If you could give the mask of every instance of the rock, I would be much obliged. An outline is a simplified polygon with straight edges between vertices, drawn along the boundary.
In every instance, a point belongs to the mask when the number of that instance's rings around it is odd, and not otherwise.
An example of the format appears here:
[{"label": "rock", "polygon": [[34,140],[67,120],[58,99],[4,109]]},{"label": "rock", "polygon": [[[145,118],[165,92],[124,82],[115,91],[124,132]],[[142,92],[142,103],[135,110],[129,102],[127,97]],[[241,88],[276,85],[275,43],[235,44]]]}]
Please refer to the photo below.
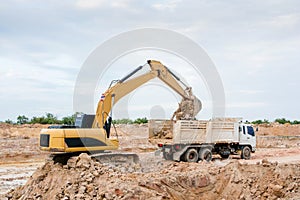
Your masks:
[{"label": "rock", "polygon": [[77,159],[79,158],[75,157],[72,157],[68,160],[67,164],[68,168],[75,168],[76,167]]},{"label": "rock", "polygon": [[261,160],[262,164],[266,163],[264,164],[270,164],[270,163],[265,157],[263,160],[262,158],[262,162]]},{"label": "rock", "polygon": [[76,167],[88,169],[91,167],[92,163],[93,162],[91,158],[88,154],[84,153],[83,153],[78,156],[78,160],[76,164]]},{"label": "rock", "polygon": [[235,171],[234,174],[234,176],[232,181],[237,184],[238,183],[241,181],[241,176],[239,172],[237,171]]},{"label": "rock", "polygon": [[124,195],[123,191],[117,188],[116,190],[115,188],[115,192],[116,196],[123,196]]},{"label": "rock", "polygon": [[262,161],[262,165],[263,167],[267,167],[271,166],[272,163],[267,160],[268,159],[263,159]]},{"label": "rock", "polygon": [[87,184],[86,191],[88,193],[94,192],[93,191],[95,187],[91,184],[89,184],[88,186]]},{"label": "rock", "polygon": [[87,186],[88,185],[88,181],[87,183],[84,178],[83,181],[85,181],[81,183],[82,186]]},{"label": "rock", "polygon": [[274,195],[278,197],[282,197],[283,195],[283,191],[282,193],[283,186],[279,185],[270,184],[269,187],[273,192]]},{"label": "rock", "polygon": [[293,183],[290,183],[286,189],[286,191],[291,191],[296,187],[296,183],[295,182],[291,182]]},{"label": "rock", "polygon": [[100,176],[98,175],[100,174],[96,171],[93,171],[92,174],[96,177]]},{"label": "rock", "polygon": [[93,181],[93,178],[88,178],[85,180],[89,183]]},{"label": "rock", "polygon": [[80,186],[78,192],[78,194],[84,194],[86,190],[86,187],[84,186]]},{"label": "rock", "polygon": [[79,193],[75,195],[75,198],[78,199],[84,199],[84,194],[79,194]]}]

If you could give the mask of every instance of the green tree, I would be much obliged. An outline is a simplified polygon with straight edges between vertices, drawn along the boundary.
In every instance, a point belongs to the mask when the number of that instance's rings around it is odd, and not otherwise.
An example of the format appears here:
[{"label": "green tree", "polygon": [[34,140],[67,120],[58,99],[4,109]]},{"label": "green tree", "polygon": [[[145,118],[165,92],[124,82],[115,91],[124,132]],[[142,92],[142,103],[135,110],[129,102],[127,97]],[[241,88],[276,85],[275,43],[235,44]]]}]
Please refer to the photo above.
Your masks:
[{"label": "green tree", "polygon": [[56,117],[52,114],[50,113],[46,113],[45,123],[48,124],[54,124],[58,123],[57,117]]},{"label": "green tree", "polygon": [[112,121],[113,124],[131,124],[134,122],[130,119],[126,118],[122,119],[117,119]]},{"label": "green tree", "polygon": [[291,121],[291,124],[300,124],[300,121],[296,120],[295,119],[292,123]]},{"label": "green tree", "polygon": [[251,122],[253,124],[262,124],[264,122],[261,120],[256,120]]},{"label": "green tree", "polygon": [[24,115],[19,115],[17,118],[17,124],[25,124],[29,122],[28,120],[30,120]]},{"label": "green tree", "polygon": [[76,114],[73,114],[75,115],[64,117],[63,117],[61,121],[63,125],[64,124],[69,125],[74,125],[75,123]]},{"label": "green tree", "polygon": [[257,120],[250,122],[253,124],[269,124],[270,122],[266,119],[262,120]]},{"label": "green tree", "polygon": [[59,120],[54,115],[50,113],[46,113],[46,116],[37,117],[33,117],[30,121],[30,123],[35,124],[33,123],[46,124],[59,124],[63,123]]},{"label": "green tree", "polygon": [[274,120],[276,121],[275,122],[279,123],[280,124],[292,123],[290,121],[284,118],[278,118]]},{"label": "green tree", "polygon": [[148,123],[148,119],[145,117],[143,118],[137,118],[136,121],[135,119],[133,123],[141,124],[146,123]]},{"label": "green tree", "polygon": [[12,120],[8,119],[4,121],[6,122],[4,123],[10,124],[14,124],[14,122]]},{"label": "green tree", "polygon": [[32,117],[32,119],[30,121],[31,124],[37,124],[35,123],[42,124],[43,120],[44,122],[44,117],[43,116],[41,117],[34,117],[36,116]]}]

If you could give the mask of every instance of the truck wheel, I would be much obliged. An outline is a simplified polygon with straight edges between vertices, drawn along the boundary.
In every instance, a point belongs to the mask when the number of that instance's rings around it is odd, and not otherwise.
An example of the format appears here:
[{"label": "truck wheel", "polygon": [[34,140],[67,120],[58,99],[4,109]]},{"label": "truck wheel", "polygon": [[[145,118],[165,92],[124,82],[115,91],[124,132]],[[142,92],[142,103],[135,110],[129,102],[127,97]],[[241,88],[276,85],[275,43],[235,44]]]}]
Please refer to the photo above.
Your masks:
[{"label": "truck wheel", "polygon": [[241,154],[241,158],[243,159],[247,159],[246,160],[250,159],[251,155],[251,150],[248,146],[244,146],[246,147],[243,147]]},{"label": "truck wheel", "polygon": [[202,149],[200,151],[200,157],[199,155],[200,160],[203,160],[204,162],[204,160],[208,162],[210,162],[212,159],[212,153],[210,149],[206,148]]},{"label": "truck wheel", "polygon": [[186,152],[184,158],[185,156],[184,160],[188,162],[197,162],[198,160],[198,153],[196,149],[190,148],[192,149],[188,149]]}]

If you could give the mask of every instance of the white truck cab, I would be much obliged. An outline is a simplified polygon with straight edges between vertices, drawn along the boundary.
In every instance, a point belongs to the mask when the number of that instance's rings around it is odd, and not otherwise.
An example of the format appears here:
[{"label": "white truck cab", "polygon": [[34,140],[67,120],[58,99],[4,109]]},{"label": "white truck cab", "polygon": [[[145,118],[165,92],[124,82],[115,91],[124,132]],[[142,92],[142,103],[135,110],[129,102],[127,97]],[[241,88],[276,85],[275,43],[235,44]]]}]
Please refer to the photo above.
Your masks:
[{"label": "white truck cab", "polygon": [[250,145],[253,153],[256,149],[256,139],[255,132],[252,126],[248,124],[240,124],[239,133],[239,144],[242,145]]}]

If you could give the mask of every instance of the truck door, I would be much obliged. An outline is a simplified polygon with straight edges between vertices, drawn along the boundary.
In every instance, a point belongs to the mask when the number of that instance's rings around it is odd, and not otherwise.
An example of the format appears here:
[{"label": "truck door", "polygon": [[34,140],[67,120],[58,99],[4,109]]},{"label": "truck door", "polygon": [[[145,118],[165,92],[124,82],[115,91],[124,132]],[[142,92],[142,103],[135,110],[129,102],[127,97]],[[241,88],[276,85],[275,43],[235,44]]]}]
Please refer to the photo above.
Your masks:
[{"label": "truck door", "polygon": [[242,125],[241,124],[240,133],[240,145],[250,145],[252,146],[252,150],[254,150],[255,152],[256,144],[256,139],[254,130],[252,126]]},{"label": "truck door", "polygon": [[246,129],[244,125],[240,125],[239,133],[240,137],[239,143],[241,144],[239,145],[245,145],[249,144],[247,138]]},{"label": "truck door", "polygon": [[252,147],[252,151],[255,151],[256,149],[256,138],[254,130],[252,126],[247,126],[245,127],[247,130],[247,139],[250,144]]}]

